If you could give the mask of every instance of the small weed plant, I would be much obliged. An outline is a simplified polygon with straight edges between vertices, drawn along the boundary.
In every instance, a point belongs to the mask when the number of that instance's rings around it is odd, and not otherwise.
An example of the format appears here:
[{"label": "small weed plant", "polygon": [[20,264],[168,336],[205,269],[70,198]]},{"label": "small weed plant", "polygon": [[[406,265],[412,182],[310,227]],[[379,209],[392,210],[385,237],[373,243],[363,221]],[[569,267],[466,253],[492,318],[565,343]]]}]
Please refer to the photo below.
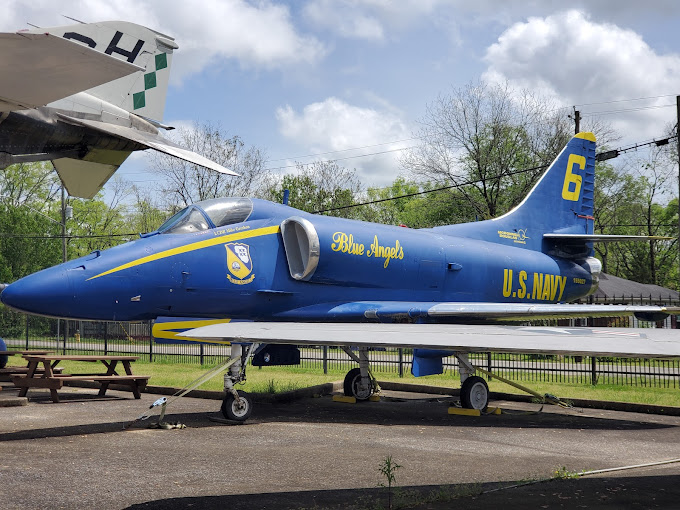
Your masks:
[{"label": "small weed plant", "polygon": [[402,466],[393,461],[392,456],[388,454],[379,466],[379,472],[384,476],[386,483],[380,483],[379,485],[387,488],[388,494],[388,509],[392,510],[392,491],[396,479],[395,474],[398,469],[402,467]]}]

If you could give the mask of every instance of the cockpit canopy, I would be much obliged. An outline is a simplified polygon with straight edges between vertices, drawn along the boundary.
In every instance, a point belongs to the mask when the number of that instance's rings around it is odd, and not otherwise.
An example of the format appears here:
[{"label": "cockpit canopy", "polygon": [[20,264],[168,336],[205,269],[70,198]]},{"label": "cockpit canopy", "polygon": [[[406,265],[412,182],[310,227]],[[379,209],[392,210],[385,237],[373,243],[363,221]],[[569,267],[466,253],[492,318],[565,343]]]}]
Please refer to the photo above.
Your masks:
[{"label": "cockpit canopy", "polygon": [[253,204],[250,198],[236,197],[212,199],[198,202],[183,209],[174,215],[159,227],[155,233],[166,234],[184,234],[198,232],[214,228],[246,221],[253,211]]}]

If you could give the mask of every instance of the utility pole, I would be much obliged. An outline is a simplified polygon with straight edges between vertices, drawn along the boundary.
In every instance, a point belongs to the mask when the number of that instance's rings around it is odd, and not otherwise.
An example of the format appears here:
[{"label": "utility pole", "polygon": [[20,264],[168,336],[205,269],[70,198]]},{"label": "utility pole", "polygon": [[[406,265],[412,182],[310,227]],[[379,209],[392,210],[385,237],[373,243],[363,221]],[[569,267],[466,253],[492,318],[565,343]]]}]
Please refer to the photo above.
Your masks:
[{"label": "utility pole", "polygon": [[574,112],[575,130],[575,134],[578,134],[580,131],[580,122],[581,118],[580,115],[580,111],[576,110],[575,111],[575,106],[574,108]]},{"label": "utility pole", "polygon": [[678,250],[679,254],[678,261],[679,266],[678,277],[679,279],[678,290],[680,290],[680,94],[676,98],[676,135],[678,163]]},{"label": "utility pole", "polygon": [[65,189],[62,183],[61,192],[61,212],[62,248],[62,262],[67,262],[67,255],[66,232],[66,214],[65,193]]}]

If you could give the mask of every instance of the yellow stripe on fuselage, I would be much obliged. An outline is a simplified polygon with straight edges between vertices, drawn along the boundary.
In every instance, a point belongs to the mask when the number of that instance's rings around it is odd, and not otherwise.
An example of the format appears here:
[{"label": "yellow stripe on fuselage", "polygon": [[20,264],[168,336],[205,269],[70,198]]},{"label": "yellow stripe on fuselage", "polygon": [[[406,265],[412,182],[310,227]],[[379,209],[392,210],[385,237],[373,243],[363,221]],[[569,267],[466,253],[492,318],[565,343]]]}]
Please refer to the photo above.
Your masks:
[{"label": "yellow stripe on fuselage", "polygon": [[217,340],[210,340],[208,341],[195,339],[187,337],[178,337],[179,331],[175,331],[180,329],[185,331],[196,328],[211,325],[229,323],[232,319],[210,319],[206,320],[195,320],[159,322],[155,323],[152,328],[152,334],[155,338],[160,339],[177,340],[189,342],[199,342],[216,344],[231,345],[231,341]]},{"label": "yellow stripe on fuselage", "polygon": [[280,233],[280,226],[276,226],[266,227],[252,230],[248,230],[232,234],[217,237],[193,243],[163,251],[155,254],[140,258],[116,267],[89,278],[88,281],[94,279],[117,272],[151,262],[181,254],[227,243],[233,241]]}]

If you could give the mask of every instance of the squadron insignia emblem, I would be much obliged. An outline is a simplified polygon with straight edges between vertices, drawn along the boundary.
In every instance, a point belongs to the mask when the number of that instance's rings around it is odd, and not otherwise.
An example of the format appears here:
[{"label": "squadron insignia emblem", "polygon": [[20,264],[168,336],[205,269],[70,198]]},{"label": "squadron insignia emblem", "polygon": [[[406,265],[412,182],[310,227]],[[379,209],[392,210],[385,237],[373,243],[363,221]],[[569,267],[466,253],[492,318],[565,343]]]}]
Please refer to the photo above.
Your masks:
[{"label": "squadron insignia emblem", "polygon": [[227,256],[227,268],[229,272],[226,277],[232,284],[242,285],[250,283],[254,280],[255,275],[251,273],[253,268],[248,245],[241,243],[229,243],[225,245]]}]

